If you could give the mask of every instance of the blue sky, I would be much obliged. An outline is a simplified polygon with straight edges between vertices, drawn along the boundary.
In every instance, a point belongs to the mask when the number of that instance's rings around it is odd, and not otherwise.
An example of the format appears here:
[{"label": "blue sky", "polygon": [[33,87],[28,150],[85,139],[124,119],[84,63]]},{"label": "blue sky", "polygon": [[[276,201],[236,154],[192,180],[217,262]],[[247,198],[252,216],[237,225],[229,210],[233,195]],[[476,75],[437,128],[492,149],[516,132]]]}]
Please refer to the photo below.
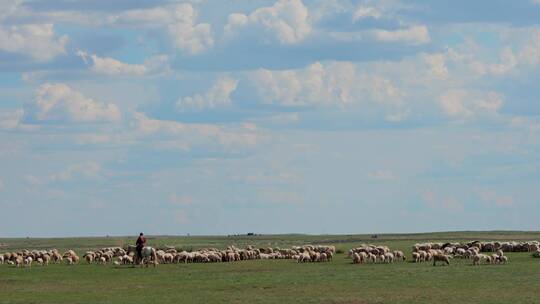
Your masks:
[{"label": "blue sky", "polygon": [[539,230],[540,163],[540,1],[436,1],[370,0],[174,1],[5,0],[0,2],[0,229],[1,236],[49,236],[151,234],[316,233],[365,233],[508,229]]}]

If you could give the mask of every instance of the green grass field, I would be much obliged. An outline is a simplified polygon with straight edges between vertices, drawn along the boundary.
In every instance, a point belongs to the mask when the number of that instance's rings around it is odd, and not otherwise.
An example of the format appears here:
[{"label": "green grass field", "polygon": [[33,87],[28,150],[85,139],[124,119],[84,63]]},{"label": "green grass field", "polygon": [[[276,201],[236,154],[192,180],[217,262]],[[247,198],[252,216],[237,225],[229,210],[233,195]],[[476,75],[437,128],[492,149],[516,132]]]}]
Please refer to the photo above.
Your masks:
[{"label": "green grass field", "polygon": [[[338,254],[331,263],[311,263],[299,264],[291,260],[257,260],[228,263],[160,265],[156,268],[140,268],[87,265],[83,262],[76,266],[56,265],[18,269],[7,265],[0,265],[0,303],[321,303],[460,303],[540,303],[540,259],[532,258],[531,253],[508,253],[510,260],[507,265],[485,265],[473,267],[470,260],[453,259],[450,266],[434,267],[430,264],[399,263],[354,265],[342,254]],[[316,244],[332,244],[345,251],[361,243],[384,244],[394,249],[405,251],[409,257],[412,243],[427,241],[520,240],[540,240],[540,232],[452,232],[444,233],[395,235],[379,235],[377,239],[372,239],[370,235],[335,235],[329,236],[283,235],[244,237],[150,237],[149,244],[157,247],[166,245],[192,249],[207,247],[222,248],[232,244],[242,247],[249,243],[259,246],[285,247],[309,243]],[[21,249],[57,248],[61,250],[70,248],[82,252],[107,246],[118,246],[134,242],[134,238],[103,238],[17,239],[0,239],[0,252]]]}]

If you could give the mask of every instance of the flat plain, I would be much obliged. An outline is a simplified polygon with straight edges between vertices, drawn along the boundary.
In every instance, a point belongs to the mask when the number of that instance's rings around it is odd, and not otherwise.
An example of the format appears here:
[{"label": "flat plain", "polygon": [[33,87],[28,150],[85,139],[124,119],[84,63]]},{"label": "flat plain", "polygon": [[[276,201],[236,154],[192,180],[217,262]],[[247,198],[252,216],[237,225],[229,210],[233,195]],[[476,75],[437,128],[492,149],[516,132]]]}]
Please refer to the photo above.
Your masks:
[{"label": "flat plain", "polygon": [[[450,266],[433,267],[431,263],[398,262],[391,264],[355,264],[343,253],[338,253],[330,263],[297,263],[292,260],[255,260],[226,263],[161,264],[156,268],[134,268],[130,266],[88,265],[83,261],[77,265],[53,264],[46,267],[17,268],[0,264],[0,303],[322,303],[540,303],[540,259],[533,258],[531,253],[507,253],[510,262],[505,265],[487,265],[473,266],[470,259],[453,259]],[[476,240],[522,241],[527,240],[540,240],[540,232],[493,231],[489,232],[456,232],[413,234],[379,234],[376,239],[371,235],[300,235],[218,236],[149,236],[149,246],[172,246],[188,250],[209,247],[224,248],[229,245],[286,248],[294,245],[315,244],[335,245],[339,252],[344,252],[363,243],[387,245],[393,250],[403,250],[410,261],[412,244],[419,242],[437,241],[466,242]],[[134,243],[135,237],[93,237],[89,238],[0,238],[0,253],[22,249],[73,249],[82,255],[85,251]]]}]

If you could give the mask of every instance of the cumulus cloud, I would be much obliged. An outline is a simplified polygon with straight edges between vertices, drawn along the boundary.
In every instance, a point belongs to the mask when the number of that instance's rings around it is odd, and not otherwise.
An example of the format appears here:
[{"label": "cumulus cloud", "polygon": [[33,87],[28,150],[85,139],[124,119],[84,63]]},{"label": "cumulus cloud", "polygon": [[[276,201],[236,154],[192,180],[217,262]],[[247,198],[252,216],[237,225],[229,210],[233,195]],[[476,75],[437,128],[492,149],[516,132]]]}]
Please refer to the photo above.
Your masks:
[{"label": "cumulus cloud", "polygon": [[137,75],[139,76],[168,70],[168,56],[164,55],[160,55],[149,58],[144,64],[128,64],[109,57],[100,57],[95,54],[90,55],[86,52],[78,49],[77,54],[83,59],[85,63],[90,65],[90,69],[94,72],[99,74],[116,75]]},{"label": "cumulus cloud", "polygon": [[197,94],[193,96],[190,96],[179,99],[176,104],[176,109],[181,112],[193,110],[202,110],[208,108],[213,108],[227,105],[231,103],[230,95],[237,89],[238,80],[225,76],[218,79],[214,85],[204,94]]},{"label": "cumulus cloud", "polygon": [[39,61],[47,61],[59,55],[66,53],[65,48],[68,38],[66,35],[59,37],[55,35],[52,22],[43,24],[29,24],[6,26],[0,25],[0,50],[13,53],[19,53],[30,57]]},{"label": "cumulus cloud", "polygon": [[492,190],[488,189],[478,189],[477,192],[479,196],[485,204],[492,205],[497,207],[506,208],[515,206],[515,202],[513,197],[509,195],[501,195]]},{"label": "cumulus cloud", "polygon": [[400,1],[394,0],[360,0],[357,7],[353,12],[352,17],[353,23],[367,18],[380,19],[397,19],[399,22],[398,13],[403,10],[409,10],[413,7],[409,4],[404,4]]},{"label": "cumulus cloud", "polygon": [[225,28],[226,34],[231,34],[242,28],[248,27],[259,26],[276,38],[281,44],[292,44],[297,43],[303,40],[311,33],[312,29],[309,19],[309,9],[303,4],[301,0],[278,0],[274,5],[267,7],[262,7],[257,9],[248,15],[240,13],[229,14],[228,22]]},{"label": "cumulus cloud", "polygon": [[47,83],[42,85],[37,89],[34,101],[25,105],[23,121],[27,121],[39,123],[42,122],[68,122],[83,123],[106,122],[116,122],[121,120],[121,113],[119,109],[115,104],[100,102],[87,97],[63,83]]},{"label": "cumulus cloud", "polygon": [[39,129],[39,126],[35,125],[31,125],[23,123],[22,118],[23,120],[24,113],[23,109],[18,109],[14,110],[0,110],[0,130],[12,130],[29,131],[33,131]]},{"label": "cumulus cloud", "polygon": [[179,145],[183,151],[187,151],[193,146],[204,146],[210,149],[214,146],[219,147],[231,148],[238,147],[254,147],[265,138],[253,123],[246,123],[235,125],[225,125],[194,123],[185,123],[174,121],[148,118],[145,114],[138,112],[134,114],[134,125],[142,137],[146,135],[153,136],[160,135],[162,139],[167,141],[168,144]]},{"label": "cumulus cloud", "polygon": [[271,103],[276,103],[287,106],[334,105],[341,107],[355,103],[370,102],[391,107],[401,107],[404,94],[392,81],[381,76],[369,75],[361,70],[354,64],[350,62],[338,62],[324,63],[317,62],[303,69],[276,71],[262,69],[256,72],[252,79],[256,85],[262,100]]},{"label": "cumulus cloud", "polygon": [[360,5],[355,11],[353,14],[353,21],[357,21],[366,18],[371,18],[378,19],[382,17],[383,13],[382,13],[380,8],[369,6]]},{"label": "cumulus cloud", "polygon": [[496,115],[498,111],[503,105],[503,96],[493,91],[485,93],[483,92],[473,92],[465,90],[451,90],[442,94],[439,100],[441,107],[448,116],[459,118],[470,118],[476,116],[491,116]]},{"label": "cumulus cloud", "polygon": [[175,5],[157,7],[149,9],[140,9],[127,11],[111,17],[109,21],[114,24],[125,25],[136,27],[161,27],[166,29],[174,47],[191,54],[198,54],[214,46],[214,40],[211,25],[207,23],[196,23],[197,17],[197,12],[190,3],[184,3]]},{"label": "cumulus cloud", "polygon": [[418,25],[416,26],[411,26],[405,29],[389,30],[378,29],[353,32],[330,32],[329,35],[334,39],[340,41],[352,42],[353,41],[375,41],[389,43],[396,43],[400,42],[415,45],[430,43],[430,37],[428,28],[424,25]]}]

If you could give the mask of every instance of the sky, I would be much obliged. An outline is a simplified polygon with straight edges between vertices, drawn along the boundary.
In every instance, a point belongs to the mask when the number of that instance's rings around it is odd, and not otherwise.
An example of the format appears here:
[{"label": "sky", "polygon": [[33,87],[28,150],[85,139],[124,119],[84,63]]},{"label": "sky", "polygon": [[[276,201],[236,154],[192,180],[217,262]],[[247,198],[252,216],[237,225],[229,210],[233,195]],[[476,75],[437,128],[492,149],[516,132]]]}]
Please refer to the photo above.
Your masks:
[{"label": "sky", "polygon": [[85,0],[0,0],[0,237],[23,237],[158,234],[310,233],[315,234],[411,232],[462,230],[539,230],[540,159],[540,1],[464,0],[443,1],[369,0],[192,0],[101,1]]}]

